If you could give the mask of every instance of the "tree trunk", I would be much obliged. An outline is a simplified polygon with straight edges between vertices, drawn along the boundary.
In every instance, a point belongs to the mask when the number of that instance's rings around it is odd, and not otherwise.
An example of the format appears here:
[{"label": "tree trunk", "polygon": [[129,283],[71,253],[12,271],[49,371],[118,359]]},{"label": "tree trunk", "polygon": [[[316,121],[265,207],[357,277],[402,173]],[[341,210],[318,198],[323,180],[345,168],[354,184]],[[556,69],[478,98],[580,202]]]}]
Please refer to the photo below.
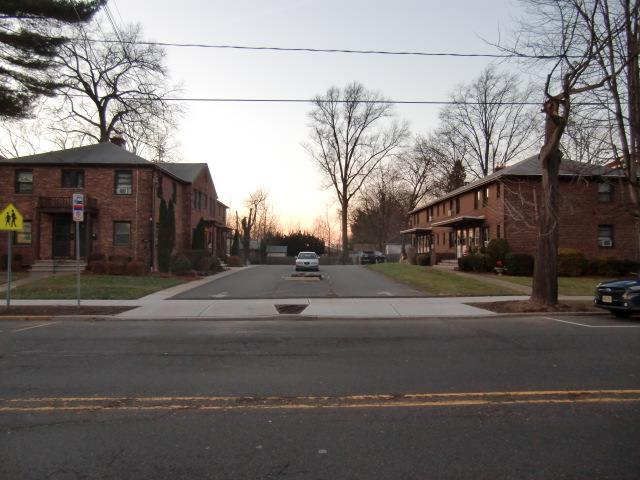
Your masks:
[{"label": "tree trunk", "polygon": [[349,263],[348,240],[348,204],[345,200],[341,206],[341,234],[342,232],[341,245],[342,249],[341,256],[341,263],[345,264]]},{"label": "tree trunk", "polygon": [[542,189],[541,200],[538,212],[538,230],[531,302],[547,305],[555,305],[558,300],[557,259],[559,240],[559,182],[558,175],[562,154],[559,148],[560,139],[564,130],[569,106],[565,105],[565,116],[558,116],[558,101],[550,100],[545,103],[544,110],[546,114],[545,125],[545,141],[539,155],[542,171],[541,185]]}]

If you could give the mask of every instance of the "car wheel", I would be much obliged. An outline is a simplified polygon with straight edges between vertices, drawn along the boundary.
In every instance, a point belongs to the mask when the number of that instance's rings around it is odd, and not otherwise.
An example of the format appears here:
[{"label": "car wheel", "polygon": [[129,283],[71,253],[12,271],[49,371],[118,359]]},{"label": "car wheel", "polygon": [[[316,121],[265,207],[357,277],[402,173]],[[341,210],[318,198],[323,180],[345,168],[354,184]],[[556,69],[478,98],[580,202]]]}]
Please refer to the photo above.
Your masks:
[{"label": "car wheel", "polygon": [[611,312],[617,317],[620,318],[627,318],[631,316],[632,312],[626,311],[622,311],[615,310]]}]

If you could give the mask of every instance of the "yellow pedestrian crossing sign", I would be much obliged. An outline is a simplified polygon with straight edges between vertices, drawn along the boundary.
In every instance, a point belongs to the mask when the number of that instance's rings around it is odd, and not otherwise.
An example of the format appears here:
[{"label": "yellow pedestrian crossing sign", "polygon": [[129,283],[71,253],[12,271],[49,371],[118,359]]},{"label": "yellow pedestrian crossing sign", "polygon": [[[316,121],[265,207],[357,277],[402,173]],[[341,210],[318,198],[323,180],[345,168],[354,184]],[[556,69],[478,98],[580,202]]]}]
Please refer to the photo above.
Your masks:
[{"label": "yellow pedestrian crossing sign", "polygon": [[23,217],[19,211],[15,207],[11,202],[0,213],[0,231],[22,231],[24,227]]}]

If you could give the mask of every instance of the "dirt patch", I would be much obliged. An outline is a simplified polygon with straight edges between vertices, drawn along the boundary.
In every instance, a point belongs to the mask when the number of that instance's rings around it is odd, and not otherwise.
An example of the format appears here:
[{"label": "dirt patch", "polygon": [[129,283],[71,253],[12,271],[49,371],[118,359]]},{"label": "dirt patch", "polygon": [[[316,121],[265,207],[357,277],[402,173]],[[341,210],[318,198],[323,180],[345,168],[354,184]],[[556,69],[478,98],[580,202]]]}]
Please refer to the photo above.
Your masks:
[{"label": "dirt patch", "polygon": [[485,303],[468,303],[468,305],[488,310],[497,313],[524,313],[547,312],[602,312],[602,309],[596,308],[591,301],[587,300],[577,301],[565,301],[552,306],[548,306],[535,303],[528,301],[504,301]]},{"label": "dirt patch", "polygon": [[70,315],[112,315],[124,312],[136,307],[108,306],[81,306],[80,307],[74,306],[13,306],[8,309],[4,306],[0,308],[0,316],[14,316],[18,315],[33,316],[47,316]]}]

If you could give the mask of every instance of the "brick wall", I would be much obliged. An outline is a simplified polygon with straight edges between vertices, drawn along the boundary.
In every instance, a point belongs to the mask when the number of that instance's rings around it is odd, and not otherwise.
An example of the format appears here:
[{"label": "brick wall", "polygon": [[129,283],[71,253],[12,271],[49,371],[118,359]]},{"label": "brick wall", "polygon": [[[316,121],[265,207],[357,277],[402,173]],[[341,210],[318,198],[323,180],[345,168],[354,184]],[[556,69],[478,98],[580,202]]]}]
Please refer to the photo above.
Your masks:
[{"label": "brick wall", "polygon": [[[634,221],[626,206],[623,185],[614,185],[612,202],[602,203],[598,201],[598,182],[584,179],[560,180],[560,248],[571,248],[578,249],[590,258],[610,256],[627,259],[635,259]],[[540,181],[523,180],[523,181],[510,180],[508,184],[506,202],[509,206],[506,216],[506,237],[512,251],[535,254],[537,230],[535,223],[535,209],[540,200]],[[614,239],[612,247],[602,247],[597,245],[598,225],[613,225]]]}]

